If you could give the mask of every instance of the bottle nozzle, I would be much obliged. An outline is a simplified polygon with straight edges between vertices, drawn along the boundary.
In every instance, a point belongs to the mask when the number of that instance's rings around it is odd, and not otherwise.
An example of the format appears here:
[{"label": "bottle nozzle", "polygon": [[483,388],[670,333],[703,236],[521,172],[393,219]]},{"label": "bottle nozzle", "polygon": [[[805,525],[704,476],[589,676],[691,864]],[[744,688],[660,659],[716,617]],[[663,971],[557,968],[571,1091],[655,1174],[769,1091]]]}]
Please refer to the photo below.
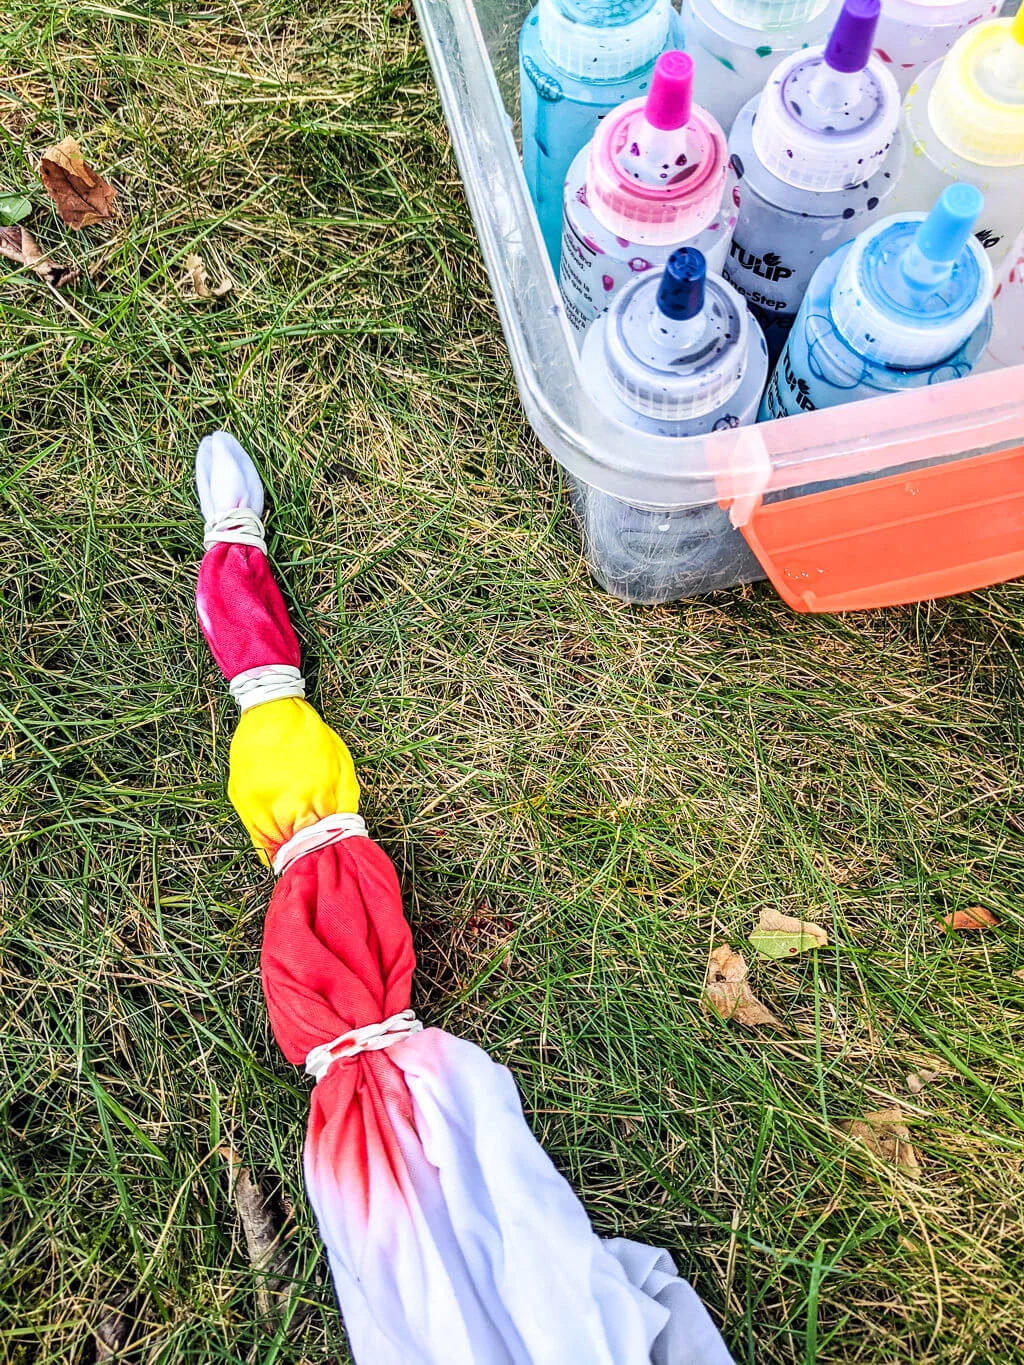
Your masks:
[{"label": "bottle nozzle", "polygon": [[1007,37],[993,58],[989,67],[987,85],[997,99],[1016,104],[1024,101],[1024,7],[1017,12],[1010,25]]},{"label": "bottle nozzle", "polygon": [[656,63],[645,107],[645,119],[652,127],[664,131],[670,131],[686,126],[691,118],[694,63],[689,55],[680,51],[663,53]]},{"label": "bottle nozzle", "polygon": [[660,344],[678,347],[689,347],[699,339],[704,330],[703,308],[705,300],[707,269],[705,257],[698,249],[685,247],[674,252],[668,259],[656,296],[656,309],[651,319],[651,333]]},{"label": "bottle nozzle", "polygon": [[861,71],[867,66],[870,57],[881,8],[880,0],[846,0],[827,41],[824,56],[825,63],[835,72],[849,74]]},{"label": "bottle nozzle", "polygon": [[688,127],[692,119],[693,58],[681,51],[671,51],[662,54],[657,61],[642,114],[618,154],[619,164],[637,183],[653,188],[668,189],[692,174],[695,169]]},{"label": "bottle nozzle", "polygon": [[902,277],[911,288],[930,291],[949,277],[968,240],[984,204],[984,197],[976,187],[961,182],[946,188],[928,215],[920,225],[912,242],[900,259]]},{"label": "bottle nozzle", "polygon": [[671,319],[679,321],[692,319],[703,309],[707,271],[705,256],[696,248],[684,247],[670,255],[657,295],[657,305],[661,313]]}]

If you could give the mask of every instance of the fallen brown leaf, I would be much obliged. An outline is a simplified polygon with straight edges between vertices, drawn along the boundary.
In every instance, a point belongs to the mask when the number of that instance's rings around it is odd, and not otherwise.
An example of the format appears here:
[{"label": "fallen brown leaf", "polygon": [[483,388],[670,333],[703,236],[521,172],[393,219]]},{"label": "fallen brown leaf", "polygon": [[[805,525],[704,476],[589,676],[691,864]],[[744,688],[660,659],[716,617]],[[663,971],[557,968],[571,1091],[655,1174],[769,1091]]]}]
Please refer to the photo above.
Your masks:
[{"label": "fallen brown leaf", "polygon": [[999,920],[989,911],[979,905],[962,910],[958,910],[944,917],[943,922],[945,926],[954,930],[978,930],[998,925]]},{"label": "fallen brown leaf", "polygon": [[103,178],[85,164],[77,140],[68,137],[43,152],[40,165],[40,176],[46,191],[55,204],[58,213],[64,223],[76,230],[105,221],[112,216],[116,192]]},{"label": "fallen brown leaf", "polygon": [[281,1226],[278,1214],[230,1145],[220,1147],[220,1155],[228,1162],[229,1186],[241,1223],[251,1265],[259,1274],[256,1287],[257,1303],[261,1313],[266,1314],[279,1306],[287,1291],[285,1259],[281,1247]]},{"label": "fallen brown leaf", "polygon": [[205,265],[201,257],[193,254],[188,256],[185,263],[189,279],[196,297],[202,299],[219,298],[224,296],[234,288],[234,281],[229,275],[224,274],[219,283],[211,288],[209,284]]},{"label": "fallen brown leaf", "polygon": [[875,1155],[913,1176],[919,1176],[920,1168],[901,1109],[896,1107],[864,1114],[862,1118],[841,1122],[838,1126],[852,1138],[860,1141]]},{"label": "fallen brown leaf", "polygon": [[781,1026],[780,1022],[753,994],[747,982],[748,967],[742,955],[733,951],[728,945],[721,945],[711,953],[705,987],[705,996],[717,1013],[725,1020],[733,1020],[746,1028],[764,1025]]},{"label": "fallen brown leaf", "polygon": [[932,1070],[923,1070],[916,1073],[909,1073],[906,1077],[906,1084],[909,1091],[913,1094],[920,1094],[923,1090],[925,1085],[935,1079],[938,1073]]},{"label": "fallen brown leaf", "polygon": [[20,226],[0,227],[0,256],[28,268],[53,287],[58,288],[74,283],[79,278],[79,271],[74,267],[55,264],[44,255],[35,240],[27,230]]}]

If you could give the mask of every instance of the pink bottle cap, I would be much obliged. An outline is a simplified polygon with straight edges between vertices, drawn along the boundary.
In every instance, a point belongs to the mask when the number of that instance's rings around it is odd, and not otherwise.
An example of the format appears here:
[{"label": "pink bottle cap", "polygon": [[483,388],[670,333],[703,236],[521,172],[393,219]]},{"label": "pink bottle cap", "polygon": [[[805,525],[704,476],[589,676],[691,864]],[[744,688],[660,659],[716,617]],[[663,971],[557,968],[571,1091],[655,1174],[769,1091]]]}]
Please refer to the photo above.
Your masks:
[{"label": "pink bottle cap", "polygon": [[660,130],[671,131],[684,126],[690,121],[691,113],[694,66],[692,58],[686,52],[672,51],[661,55],[656,63],[645,105],[645,115],[648,123]]},{"label": "pink bottle cap", "polygon": [[[728,169],[727,141],[721,127],[707,111],[692,103],[693,60],[688,54],[673,51],[659,58],[648,96],[622,105],[602,121],[592,141],[587,173],[587,194],[590,208],[603,227],[616,236],[639,245],[664,246],[684,243],[700,233],[719,211]],[[674,174],[662,185],[643,184],[621,164],[625,149],[647,143],[652,127],[662,135],[678,133],[678,155],[672,156]]]}]

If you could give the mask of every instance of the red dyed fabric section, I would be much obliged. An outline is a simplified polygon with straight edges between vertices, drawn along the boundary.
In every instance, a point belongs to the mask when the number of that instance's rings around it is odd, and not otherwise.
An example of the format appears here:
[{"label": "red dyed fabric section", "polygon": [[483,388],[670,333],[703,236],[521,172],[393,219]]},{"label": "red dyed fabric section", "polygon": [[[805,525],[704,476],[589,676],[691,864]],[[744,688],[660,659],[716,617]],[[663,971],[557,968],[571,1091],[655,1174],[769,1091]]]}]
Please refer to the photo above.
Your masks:
[{"label": "red dyed fabric section", "polygon": [[394,868],[384,852],[367,837],[351,837],[300,858],[282,877],[273,894],[266,920],[261,961],[263,985],[275,1038],[289,1062],[302,1064],[310,1050],[354,1028],[379,1022],[409,1007],[412,976],[415,964],[411,933],[402,909],[400,889]]},{"label": "red dyed fabric section", "polygon": [[255,547],[218,542],[207,551],[201,563],[197,587],[197,605],[201,628],[218,666],[229,681],[249,669],[270,664],[283,664],[300,667],[299,645],[289,620],[287,610],[264,553]]},{"label": "red dyed fabric section", "polygon": [[[272,897],[265,925],[261,965],[264,992],[275,1038],[289,1061],[300,1066],[311,1049],[357,1027],[377,1023],[409,1007],[415,957],[395,869],[382,849],[366,837],[352,837],[301,858],[284,874]],[[406,1163],[395,1127],[415,1128],[412,1104],[403,1074],[383,1049],[335,1063],[313,1091],[308,1130],[309,1153],[314,1165],[345,1173],[345,1196],[352,1214],[369,1218],[375,1169],[392,1171],[390,1179],[402,1185]]]}]

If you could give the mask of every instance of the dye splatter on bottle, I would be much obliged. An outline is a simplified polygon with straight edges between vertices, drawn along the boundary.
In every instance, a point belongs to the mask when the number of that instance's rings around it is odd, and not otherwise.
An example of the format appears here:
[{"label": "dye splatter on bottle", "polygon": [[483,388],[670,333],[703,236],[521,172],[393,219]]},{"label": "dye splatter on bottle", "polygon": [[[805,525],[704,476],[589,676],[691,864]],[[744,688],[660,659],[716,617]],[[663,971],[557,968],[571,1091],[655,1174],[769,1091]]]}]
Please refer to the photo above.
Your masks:
[{"label": "dye splatter on bottle", "polygon": [[600,120],[623,102],[642,96],[648,90],[656,58],[664,51],[678,45],[677,18],[669,0],[540,0],[521,28],[519,45],[523,164],[526,178],[553,266],[557,271],[561,237],[562,197],[566,174],[577,152],[590,140]]},{"label": "dye splatter on bottle", "polygon": [[815,273],[761,407],[760,420],[796,415],[864,398],[942,383],[968,375],[983,356],[991,329],[992,268],[971,232],[984,203],[980,192],[968,185],[949,186],[929,214],[897,215],[876,224],[822,262]]},{"label": "dye splatter on bottle", "polygon": [[[621,292],[609,313],[594,324],[587,336],[580,360],[586,389],[595,405],[626,428],[675,441],[753,423],[769,368],[762,334],[738,294],[720,277],[708,273],[702,252],[688,247],[672,253],[663,272],[651,272]],[[683,509],[631,505],[571,477],[571,497],[582,526],[586,552],[596,577],[608,591],[629,601],[651,603],[672,600],[690,591],[760,579],[764,572],[716,500]]]},{"label": "dye splatter on bottle", "polygon": [[967,29],[998,14],[1000,0],[885,0],[875,38],[875,53],[889,67],[903,96],[920,74],[933,62],[942,58]]},{"label": "dye splatter on bottle", "polygon": [[976,186],[986,199],[978,230],[980,243],[988,250],[996,271],[1024,225],[1024,8],[1012,19],[998,19],[978,24],[962,36],[944,59],[931,65],[909,91],[903,112],[903,129],[909,150],[905,174],[892,201],[896,210],[917,209],[934,202],[945,186],[958,181]]},{"label": "dye splatter on bottle", "polygon": [[761,96],[745,105],[733,126],[729,144],[732,166],[739,179],[739,212],[724,276],[743,294],[764,331],[772,359],[777,359],[815,268],[824,257],[887,211],[887,201],[898,183],[904,159],[897,131],[901,102],[892,76],[871,50],[880,7],[879,0],[846,0],[826,45],[793,55],[777,68]]},{"label": "dye splatter on bottle", "polygon": [[627,103],[604,120],[593,140],[576,158],[565,181],[560,286],[568,320],[578,336],[610,307],[620,289],[655,266],[663,266],[674,250],[688,242],[700,248],[713,271],[722,270],[736,213],[728,177],[727,142],[719,125],[691,101],[693,64],[688,54],[673,51],[658,58],[648,97]]},{"label": "dye splatter on bottle", "polygon": [[687,51],[695,64],[695,97],[728,132],[743,105],[760,93],[775,68],[791,53],[824,42],[834,21],[839,0],[684,0],[682,12]]}]

